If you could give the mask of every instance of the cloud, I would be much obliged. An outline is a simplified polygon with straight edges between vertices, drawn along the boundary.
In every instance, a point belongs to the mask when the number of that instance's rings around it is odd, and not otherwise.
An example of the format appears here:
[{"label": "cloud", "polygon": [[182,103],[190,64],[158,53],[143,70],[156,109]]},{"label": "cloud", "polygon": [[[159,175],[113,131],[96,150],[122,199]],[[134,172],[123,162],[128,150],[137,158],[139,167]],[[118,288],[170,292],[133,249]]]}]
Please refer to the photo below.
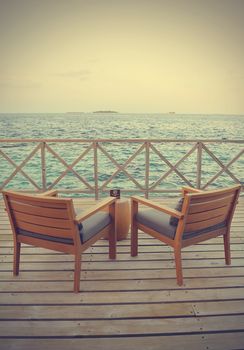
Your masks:
[{"label": "cloud", "polygon": [[39,81],[31,80],[33,79],[21,78],[13,77],[10,77],[6,78],[0,78],[0,86],[1,88],[5,88],[28,89],[39,88],[41,87],[41,83]]},{"label": "cloud", "polygon": [[53,74],[56,76],[62,78],[74,79],[78,79],[82,81],[83,80],[87,80],[90,76],[92,71],[83,69],[83,70],[66,71],[66,72],[59,73]]}]

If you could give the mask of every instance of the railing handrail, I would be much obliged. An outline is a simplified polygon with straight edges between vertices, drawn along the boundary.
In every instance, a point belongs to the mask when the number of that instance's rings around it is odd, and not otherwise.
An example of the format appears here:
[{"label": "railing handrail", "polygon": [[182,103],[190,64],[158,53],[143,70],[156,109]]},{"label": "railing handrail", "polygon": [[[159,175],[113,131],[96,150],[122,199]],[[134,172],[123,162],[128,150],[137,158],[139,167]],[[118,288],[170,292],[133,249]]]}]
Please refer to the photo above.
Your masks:
[{"label": "railing handrail", "polygon": [[23,142],[29,143],[30,142],[73,142],[82,143],[105,142],[128,143],[140,143],[145,142],[160,143],[165,142],[165,143],[178,142],[187,143],[194,142],[213,143],[211,142],[218,143],[244,143],[244,139],[166,139],[146,139],[142,138],[122,139],[109,139],[105,138],[93,139],[80,139],[74,138],[76,139],[69,138],[71,139],[65,138],[66,139],[60,138],[6,138],[0,139],[0,143]]},{"label": "railing handrail", "polygon": [[[104,192],[120,172],[124,174],[128,180],[134,183],[134,189],[126,188],[124,192],[143,192],[147,198],[150,193],[158,193],[179,192],[174,187],[170,190],[165,188],[162,190],[159,186],[167,178],[172,174],[177,176],[185,185],[205,189],[210,185],[219,177],[224,173],[228,175],[235,183],[240,183],[244,189],[242,177],[234,173],[230,168],[244,153],[244,149],[239,150],[237,154],[231,155],[231,158],[226,165],[221,159],[207,144],[244,144],[244,140],[212,139],[146,139],[142,138],[130,139],[109,139],[105,138],[95,139],[90,139],[36,138],[31,139],[23,138],[6,138],[0,140],[0,144],[21,143],[34,143],[34,147],[26,157],[18,164],[3,150],[9,146],[5,145],[0,150],[0,154],[14,169],[0,185],[0,192],[13,180],[18,172],[23,176],[34,186],[35,190],[40,191],[53,188],[70,172],[80,181],[79,185],[85,185],[86,189],[79,188],[75,188],[71,190],[61,188],[60,191],[64,193],[85,193],[94,194],[97,199],[100,193]],[[52,143],[73,143],[86,144],[86,149],[84,150],[70,162],[65,160],[53,147]],[[116,143],[123,144],[129,143],[139,145],[136,150],[134,149],[131,155],[127,156],[126,160],[117,160],[103,144],[112,144]],[[168,155],[157,146],[165,143],[187,144],[191,144],[189,150],[185,151],[184,155],[180,154],[180,158],[175,163],[166,156]],[[41,185],[36,182],[32,177],[28,175],[24,167],[37,152],[40,152],[41,158],[41,165],[40,169],[42,181]],[[49,183],[47,183],[46,153],[51,154],[54,158],[64,166],[65,170]],[[91,164],[93,175],[93,179],[90,184],[83,175],[75,170],[75,167],[90,151],[93,152],[93,161]],[[219,165],[219,171],[204,184],[202,175],[203,155],[204,151],[212,161]],[[156,155],[161,163],[168,167],[167,171],[162,174],[154,181],[150,183],[149,179],[150,175],[150,154]],[[142,185],[138,179],[137,175],[131,175],[127,168],[138,155],[143,155],[145,169],[143,177],[144,184]],[[99,174],[98,151],[108,160],[110,161],[113,167],[106,180],[99,187]],[[193,179],[178,168],[190,155],[196,152],[196,168],[195,179]]]}]

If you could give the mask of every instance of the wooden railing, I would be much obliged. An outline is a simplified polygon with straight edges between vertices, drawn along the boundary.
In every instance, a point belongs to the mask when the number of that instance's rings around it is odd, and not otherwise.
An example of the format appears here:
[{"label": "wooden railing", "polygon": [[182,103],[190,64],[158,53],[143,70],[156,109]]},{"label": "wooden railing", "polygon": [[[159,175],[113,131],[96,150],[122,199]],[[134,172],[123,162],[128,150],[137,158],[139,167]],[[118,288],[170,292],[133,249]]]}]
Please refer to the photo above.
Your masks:
[{"label": "wooden railing", "polygon": [[[64,193],[81,193],[93,196],[97,199],[111,188],[120,187],[123,192],[132,193],[144,193],[147,198],[150,194],[178,192],[181,186],[185,185],[203,189],[213,186],[217,187],[232,184],[241,184],[244,188],[244,140],[199,140],[191,139],[187,140],[177,139],[98,139],[94,140],[70,139],[1,139],[0,144],[0,163],[1,167],[0,180],[0,190],[11,188],[16,190],[33,191],[39,192],[54,188]],[[25,181],[18,181],[18,175]]]}]

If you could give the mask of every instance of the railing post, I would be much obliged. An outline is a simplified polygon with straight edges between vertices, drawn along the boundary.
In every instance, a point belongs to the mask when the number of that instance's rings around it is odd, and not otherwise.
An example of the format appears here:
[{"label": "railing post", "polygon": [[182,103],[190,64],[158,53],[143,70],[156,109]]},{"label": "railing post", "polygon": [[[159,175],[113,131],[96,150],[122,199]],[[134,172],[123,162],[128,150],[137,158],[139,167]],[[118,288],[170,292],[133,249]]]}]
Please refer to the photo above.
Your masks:
[{"label": "railing post", "polygon": [[148,198],[149,194],[149,180],[150,162],[150,157],[149,153],[150,149],[150,142],[145,142],[145,197]]},{"label": "railing post", "polygon": [[94,154],[94,183],[95,199],[97,200],[99,199],[98,182],[98,164],[97,147],[97,142],[93,142]]},{"label": "railing post", "polygon": [[41,144],[41,159],[42,181],[42,190],[45,191],[46,191],[47,187],[46,178],[46,159],[45,152],[46,154],[45,149],[46,144],[47,143],[43,142]]},{"label": "railing post", "polygon": [[196,185],[197,189],[201,189],[201,183],[202,167],[202,142],[198,142],[197,153],[197,168]]}]

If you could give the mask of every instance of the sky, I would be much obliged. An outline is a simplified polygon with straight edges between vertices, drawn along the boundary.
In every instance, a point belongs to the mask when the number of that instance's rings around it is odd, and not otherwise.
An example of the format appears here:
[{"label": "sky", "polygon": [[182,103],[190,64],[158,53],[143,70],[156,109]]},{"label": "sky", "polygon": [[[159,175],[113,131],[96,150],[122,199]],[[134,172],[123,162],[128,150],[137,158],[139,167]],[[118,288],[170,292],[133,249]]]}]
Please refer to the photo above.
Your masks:
[{"label": "sky", "polygon": [[5,113],[27,112],[90,112],[98,110],[113,110],[123,113],[166,113],[172,111],[180,113],[233,114],[244,115],[244,0],[80,0],[0,0],[0,112]]}]

